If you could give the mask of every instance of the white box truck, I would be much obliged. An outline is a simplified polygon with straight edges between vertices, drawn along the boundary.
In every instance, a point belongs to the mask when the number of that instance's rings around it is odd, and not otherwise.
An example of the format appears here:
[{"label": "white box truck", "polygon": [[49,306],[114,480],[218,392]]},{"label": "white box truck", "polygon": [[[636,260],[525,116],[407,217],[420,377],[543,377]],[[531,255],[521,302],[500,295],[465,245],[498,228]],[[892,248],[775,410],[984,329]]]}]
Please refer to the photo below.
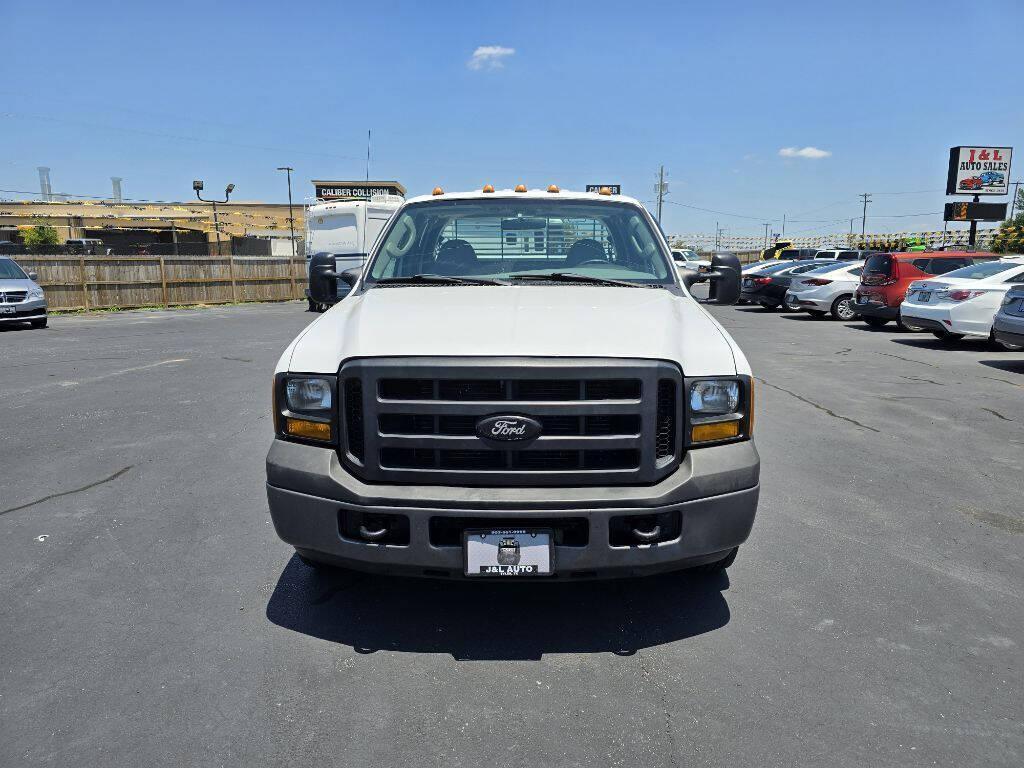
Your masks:
[{"label": "white box truck", "polygon": [[[363,264],[370,248],[393,213],[400,207],[404,200],[401,196],[386,194],[373,196],[368,200],[345,200],[322,202],[306,207],[305,251],[307,262],[307,282],[312,260],[318,257],[318,261],[329,260],[333,257],[335,270],[339,273]],[[325,311],[332,302],[314,301],[307,286],[306,294],[310,311]],[[341,300],[349,291],[349,286],[340,280],[337,301]]]}]

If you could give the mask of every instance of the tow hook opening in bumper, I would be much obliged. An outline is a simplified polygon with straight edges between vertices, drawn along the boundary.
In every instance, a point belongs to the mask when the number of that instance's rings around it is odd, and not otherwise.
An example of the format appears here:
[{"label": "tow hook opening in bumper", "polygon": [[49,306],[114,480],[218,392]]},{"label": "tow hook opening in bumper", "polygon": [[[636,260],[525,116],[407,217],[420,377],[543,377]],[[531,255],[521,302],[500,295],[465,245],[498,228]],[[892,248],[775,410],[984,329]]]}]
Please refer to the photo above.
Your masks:
[{"label": "tow hook opening in bumper", "polygon": [[656,514],[642,514],[612,517],[609,522],[609,544],[614,547],[623,547],[654,544],[676,540],[679,536],[681,529],[681,515],[679,510],[670,510]]},{"label": "tow hook opening in bumper", "polygon": [[341,510],[338,515],[339,532],[342,538],[356,542],[370,544],[386,544],[396,546],[408,546],[410,541],[410,526],[408,517],[400,514],[381,514]]}]

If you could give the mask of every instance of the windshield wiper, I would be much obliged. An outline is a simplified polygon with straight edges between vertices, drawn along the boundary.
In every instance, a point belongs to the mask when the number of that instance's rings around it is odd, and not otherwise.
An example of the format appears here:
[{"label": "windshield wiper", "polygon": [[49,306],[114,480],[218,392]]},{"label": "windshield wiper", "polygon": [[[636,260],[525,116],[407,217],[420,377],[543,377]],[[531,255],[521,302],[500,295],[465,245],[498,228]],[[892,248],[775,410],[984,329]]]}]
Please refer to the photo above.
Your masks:
[{"label": "windshield wiper", "polygon": [[529,273],[508,275],[510,280],[524,280],[585,283],[597,285],[607,285],[621,287],[639,288],[646,287],[655,287],[644,284],[599,277],[569,272],[557,272],[555,273]]},{"label": "windshield wiper", "polygon": [[377,284],[386,285],[417,283],[463,285],[509,285],[505,281],[487,278],[474,278],[450,276],[434,274],[416,274],[411,276],[379,278],[369,285]]}]

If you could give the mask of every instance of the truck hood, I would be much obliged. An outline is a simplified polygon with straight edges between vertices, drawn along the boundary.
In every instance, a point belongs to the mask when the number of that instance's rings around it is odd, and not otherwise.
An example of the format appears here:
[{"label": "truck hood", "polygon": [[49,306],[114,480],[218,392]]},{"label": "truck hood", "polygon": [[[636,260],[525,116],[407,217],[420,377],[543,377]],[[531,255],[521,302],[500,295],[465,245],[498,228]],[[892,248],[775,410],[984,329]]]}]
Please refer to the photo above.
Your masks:
[{"label": "truck hood", "polygon": [[367,357],[428,356],[598,357],[660,359],[678,362],[686,375],[730,375],[750,372],[742,355],[716,321],[694,299],[659,289],[571,286],[462,286],[375,288],[341,301],[309,326],[283,355],[277,370],[310,373],[335,373],[344,360]]}]

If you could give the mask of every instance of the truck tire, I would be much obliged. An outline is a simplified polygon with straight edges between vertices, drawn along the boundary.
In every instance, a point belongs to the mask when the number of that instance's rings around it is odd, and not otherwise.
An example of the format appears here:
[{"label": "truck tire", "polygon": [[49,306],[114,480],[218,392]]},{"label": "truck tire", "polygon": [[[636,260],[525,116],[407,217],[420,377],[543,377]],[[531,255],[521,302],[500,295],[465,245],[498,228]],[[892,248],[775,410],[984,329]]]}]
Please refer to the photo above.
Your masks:
[{"label": "truck tire", "polygon": [[888,324],[889,320],[879,317],[866,316],[862,318],[867,325],[873,328],[879,328],[883,327]]}]

